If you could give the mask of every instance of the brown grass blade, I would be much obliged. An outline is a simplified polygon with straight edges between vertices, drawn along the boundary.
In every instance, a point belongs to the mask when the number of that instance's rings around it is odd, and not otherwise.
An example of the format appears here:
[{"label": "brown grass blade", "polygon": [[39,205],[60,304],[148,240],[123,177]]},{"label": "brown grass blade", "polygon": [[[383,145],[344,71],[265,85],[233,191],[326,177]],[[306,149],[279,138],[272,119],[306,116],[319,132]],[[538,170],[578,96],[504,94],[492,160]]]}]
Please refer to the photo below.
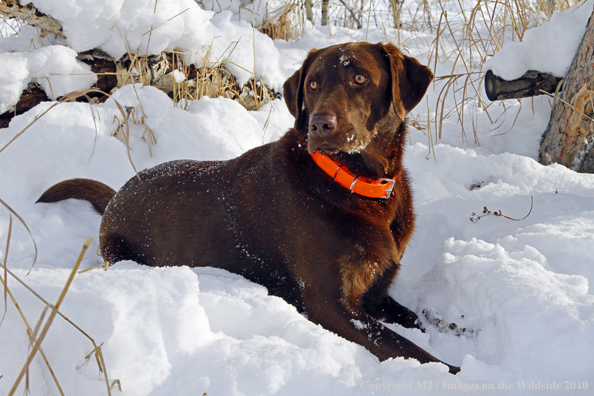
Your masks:
[{"label": "brown grass blade", "polygon": [[[34,257],[33,262],[29,271],[33,268],[34,265],[37,260],[38,253],[38,249],[36,243],[30,230],[26,223],[21,217],[18,213],[17,213],[5,202],[0,198],[0,204],[1,204],[13,215],[18,219],[25,228],[29,234],[33,243],[34,247],[35,254]],[[5,274],[7,272],[6,265],[4,266],[5,270]],[[6,262],[6,257],[7,253],[5,256],[5,264]]]},{"label": "brown grass blade", "polygon": [[[4,279],[0,278],[0,282],[4,285],[5,293],[7,293],[18,312],[26,327],[26,331],[29,338],[30,345],[32,346],[36,343],[33,335],[33,331],[30,326],[26,318],[14,296],[8,288],[6,274]],[[64,393],[47,357],[45,353],[40,346],[39,351],[55,383],[60,395],[64,396]],[[3,264],[6,270],[6,263]]]},{"label": "brown grass blade", "polygon": [[[24,366],[12,387],[8,396],[12,396],[16,391],[31,362],[39,349],[56,315],[59,308],[62,303],[85,253],[93,238],[89,237],[83,246],[83,247],[67,281],[55,305],[45,307],[52,309],[40,335],[37,339],[33,348],[29,355],[27,360]],[[38,323],[37,327],[39,327],[43,318]]]}]

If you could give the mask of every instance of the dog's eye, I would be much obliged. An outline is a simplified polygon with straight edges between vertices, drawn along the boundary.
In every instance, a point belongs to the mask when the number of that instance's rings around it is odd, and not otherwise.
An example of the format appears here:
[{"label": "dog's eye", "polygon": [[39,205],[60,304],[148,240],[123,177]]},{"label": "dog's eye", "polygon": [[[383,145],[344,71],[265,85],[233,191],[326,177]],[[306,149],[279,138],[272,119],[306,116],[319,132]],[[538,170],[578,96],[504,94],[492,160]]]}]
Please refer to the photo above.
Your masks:
[{"label": "dog's eye", "polygon": [[314,81],[310,81],[309,84],[310,89],[315,90],[317,89],[317,83]]},{"label": "dog's eye", "polygon": [[367,80],[368,79],[364,76],[360,74],[359,74],[355,76],[354,79],[357,84],[362,84],[366,82]]}]

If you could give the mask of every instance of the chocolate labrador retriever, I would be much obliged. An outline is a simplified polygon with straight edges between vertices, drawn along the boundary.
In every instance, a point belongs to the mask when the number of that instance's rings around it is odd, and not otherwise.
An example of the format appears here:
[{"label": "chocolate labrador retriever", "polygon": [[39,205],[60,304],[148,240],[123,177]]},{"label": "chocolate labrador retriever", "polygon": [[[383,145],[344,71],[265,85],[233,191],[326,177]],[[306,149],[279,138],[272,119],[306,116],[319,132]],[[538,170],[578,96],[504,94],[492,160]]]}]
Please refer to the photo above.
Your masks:
[{"label": "chocolate labrador retriever", "polygon": [[[387,290],[397,273],[403,253],[413,231],[414,215],[408,175],[402,164],[406,130],[405,117],[420,101],[433,77],[429,69],[411,57],[405,56],[392,44],[349,43],[310,51],[302,66],[284,83],[284,98],[296,124],[278,141],[254,149],[233,160],[204,162],[185,160],[168,162],[142,172],[128,181],[117,193],[102,183],[85,179],[68,180],[53,186],[42,195],[38,202],[54,202],[70,198],[88,200],[102,217],[100,231],[100,253],[110,264],[126,259],[152,266],[210,266],[226,269],[267,287],[269,292],[284,299],[306,313],[309,320],[349,340],[364,346],[381,360],[396,357],[414,358],[423,363],[441,361],[383,325],[378,320],[418,327],[417,316],[387,295]],[[459,368],[448,365],[450,373],[457,373]]]}]

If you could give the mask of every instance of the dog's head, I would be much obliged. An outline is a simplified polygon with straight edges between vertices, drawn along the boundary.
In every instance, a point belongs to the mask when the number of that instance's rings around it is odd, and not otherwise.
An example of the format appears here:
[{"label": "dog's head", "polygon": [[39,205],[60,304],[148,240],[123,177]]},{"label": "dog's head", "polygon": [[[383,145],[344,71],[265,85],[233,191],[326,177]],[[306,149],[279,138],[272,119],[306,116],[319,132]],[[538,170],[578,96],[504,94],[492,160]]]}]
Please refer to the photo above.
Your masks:
[{"label": "dog's head", "polygon": [[[284,97],[289,110],[295,118],[295,129],[307,135],[309,152],[314,153],[317,149],[329,155],[340,152],[347,153],[357,153],[363,151],[378,132],[378,128],[385,123],[386,117],[397,115],[397,123],[403,122],[405,117],[422,99],[433,77],[431,71],[413,58],[404,55],[392,44],[348,43],[310,51],[301,68],[294,73],[284,84]],[[397,130],[398,125],[393,125],[393,131]]]}]

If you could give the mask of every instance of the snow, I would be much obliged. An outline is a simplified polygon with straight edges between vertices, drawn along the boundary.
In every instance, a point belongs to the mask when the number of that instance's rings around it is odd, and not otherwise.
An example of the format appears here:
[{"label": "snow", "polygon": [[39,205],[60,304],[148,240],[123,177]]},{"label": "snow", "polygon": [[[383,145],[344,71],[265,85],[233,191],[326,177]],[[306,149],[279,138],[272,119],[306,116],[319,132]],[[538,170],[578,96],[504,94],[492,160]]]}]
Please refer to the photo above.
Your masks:
[{"label": "snow", "polygon": [[535,70],[559,77],[565,77],[569,69],[586,30],[587,23],[594,6],[594,0],[588,0],[574,6],[562,13],[558,12],[554,13],[550,21],[538,27],[526,31],[521,42],[508,41],[496,55],[487,61],[484,71],[491,69],[494,74],[508,81],[519,78],[529,70]]},{"label": "snow", "polygon": [[[298,66],[281,62],[281,55],[270,38],[254,29],[249,23],[232,21],[233,15],[229,10],[214,15],[212,11],[204,11],[194,0],[180,0],[155,2],[151,0],[33,0],[33,4],[41,11],[53,16],[61,23],[66,39],[56,38],[51,34],[42,38],[36,29],[28,26],[21,30],[18,36],[6,38],[0,41],[0,52],[15,52],[10,55],[3,55],[2,64],[12,64],[19,69],[7,68],[0,69],[0,81],[12,82],[3,84],[6,89],[0,96],[0,113],[4,113],[17,103],[19,94],[30,81],[37,81],[50,98],[57,98],[65,93],[90,87],[96,80],[89,67],[75,60],[76,53],[99,48],[117,60],[127,53],[144,55],[158,54],[163,51],[176,49],[182,52],[187,63],[202,66],[224,61],[241,86],[255,75],[262,79],[269,87],[280,92],[288,71],[294,71]],[[25,73],[27,59],[31,64],[29,73]]]},{"label": "snow", "polygon": [[76,60],[77,53],[71,49],[61,45],[50,45],[31,52],[14,52],[0,53],[0,62],[5,66],[0,73],[0,83],[4,89],[0,94],[0,113],[4,113],[17,103],[22,92],[30,81],[37,81],[50,98],[57,98],[71,92],[91,87],[97,80],[96,75],[92,73],[90,67]]},{"label": "snow", "polygon": [[223,11],[230,11],[233,15],[233,20],[237,22],[244,21],[252,24],[257,27],[261,26],[266,22],[272,22],[277,21],[284,12],[286,7],[292,7],[291,3],[284,0],[256,1],[252,2],[248,0],[203,0],[204,10],[210,10],[219,13]]},{"label": "snow", "polygon": [[[67,44],[77,52],[100,48],[118,60],[126,52],[156,54],[166,49],[184,48],[202,35],[212,13],[200,9],[196,2],[189,0],[163,1],[155,3],[151,0],[81,0],[35,0],[31,2],[41,11],[56,18],[62,25]],[[205,44],[201,40],[197,43]]]},{"label": "snow", "polygon": [[[392,326],[398,332],[448,363],[461,365],[461,373],[452,377],[444,366],[397,358],[380,363],[370,352],[311,323],[292,306],[238,275],[214,268],[148,268],[130,261],[76,275],[59,311],[100,345],[110,382],[119,379],[123,395],[277,395],[460,394],[587,394],[594,382],[594,298],[588,285],[593,282],[592,249],[594,245],[594,175],[580,174],[558,165],[542,166],[536,160],[540,140],[551,111],[548,97],[506,102],[507,118],[501,108],[490,108],[490,117],[503,119],[496,129],[489,126],[487,113],[469,104],[465,123],[475,122],[480,145],[463,139],[458,119],[446,119],[442,139],[431,145],[425,132],[410,127],[405,162],[413,181],[417,219],[416,233],[403,258],[402,269],[388,293],[421,316],[424,310],[471,333],[458,337],[425,321],[426,332]],[[60,180],[82,177],[99,180],[117,189],[135,174],[125,145],[112,134],[124,120],[117,104],[134,113],[137,124],[130,118],[130,157],[137,171],[172,159],[225,160],[280,137],[295,122],[282,100],[276,100],[257,111],[248,111],[232,100],[203,98],[189,103],[184,110],[156,88],[126,85],[101,104],[61,103],[39,118],[54,102],[43,103],[12,120],[9,127],[0,131],[0,150],[16,135],[25,131],[0,153],[0,198],[26,221],[38,249],[38,261],[30,271],[35,252],[30,234],[14,215],[9,250],[5,249],[10,219],[9,210],[0,210],[0,261],[50,303],[55,303],[87,237],[94,238],[80,266],[87,269],[102,262],[95,253],[100,219],[85,202],[71,201],[48,205],[34,203],[43,191]],[[309,49],[352,40],[397,40],[393,30],[354,31],[334,26],[322,29],[308,27],[303,37],[295,42],[271,41],[227,11],[213,16],[182,0],[159,2],[157,13],[152,3],[140,1],[34,1],[37,6],[60,15],[68,41],[39,37],[25,26],[18,37],[0,40],[0,60],[3,66],[0,77],[3,106],[13,106],[16,93],[32,78],[50,77],[54,92],[69,92],[77,66],[71,49],[99,47],[122,54],[121,39],[112,29],[115,23],[129,43],[146,48],[144,33],[156,25],[149,48],[154,51],[193,43],[219,43],[219,50],[232,41],[241,39],[234,52],[236,64],[253,67],[252,41],[256,36],[256,51],[268,61],[255,64],[264,79],[277,87],[298,68]],[[65,394],[106,395],[106,384],[94,358],[92,341],[62,318],[56,317],[42,346]],[[30,351],[25,324],[9,298],[0,334],[0,394],[8,394]],[[40,317],[44,304],[9,276],[8,286],[33,329]],[[30,366],[28,383],[31,394],[59,394],[39,353]],[[403,31],[410,52],[425,64],[432,47],[421,37]],[[435,104],[441,85],[430,86],[427,99],[412,112],[411,118],[435,117]],[[490,215],[470,222],[473,213],[481,214],[484,207],[519,220],[531,210],[531,198],[534,202],[531,214],[520,222]],[[149,147],[145,134],[152,132],[157,142]],[[575,33],[581,26],[569,25]],[[168,21],[186,8],[190,10]]]}]

